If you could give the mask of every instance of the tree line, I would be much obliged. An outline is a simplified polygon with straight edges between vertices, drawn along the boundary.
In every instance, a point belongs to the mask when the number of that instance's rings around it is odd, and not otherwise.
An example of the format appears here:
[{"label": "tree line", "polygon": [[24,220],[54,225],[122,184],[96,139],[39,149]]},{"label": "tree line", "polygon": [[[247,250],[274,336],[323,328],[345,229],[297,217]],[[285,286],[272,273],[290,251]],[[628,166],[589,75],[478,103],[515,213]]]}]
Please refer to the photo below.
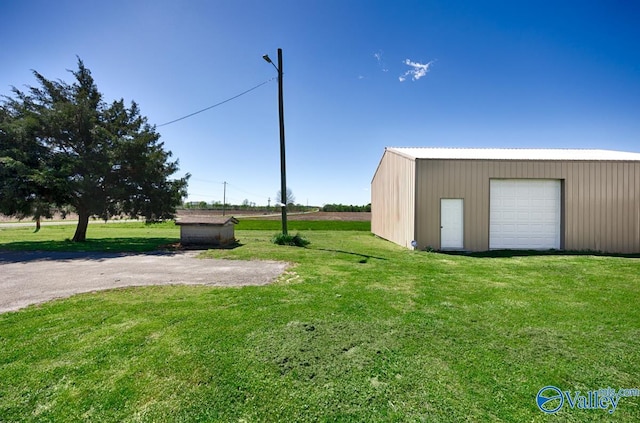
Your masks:
[{"label": "tree line", "polygon": [[371,212],[371,203],[361,206],[348,205],[338,204],[327,204],[322,207],[322,211],[327,212]]},{"label": "tree line", "polygon": [[[280,210],[280,207],[272,205],[270,206],[258,205],[246,201],[241,204],[230,204],[228,203],[223,205],[222,202],[217,201],[210,203],[203,201],[197,202],[186,202],[182,204],[181,208],[188,210],[233,210],[246,211],[270,213]],[[294,212],[317,211],[319,207],[308,206],[297,204],[287,204],[287,211]]]}]

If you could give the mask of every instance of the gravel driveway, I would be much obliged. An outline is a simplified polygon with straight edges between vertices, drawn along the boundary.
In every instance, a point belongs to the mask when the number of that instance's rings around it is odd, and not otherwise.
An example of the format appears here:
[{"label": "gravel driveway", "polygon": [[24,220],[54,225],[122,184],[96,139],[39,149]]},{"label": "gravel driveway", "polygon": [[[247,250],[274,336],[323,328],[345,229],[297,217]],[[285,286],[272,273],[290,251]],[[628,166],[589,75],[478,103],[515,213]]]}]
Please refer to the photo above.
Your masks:
[{"label": "gravel driveway", "polygon": [[268,284],[284,272],[287,265],[281,262],[261,261],[244,261],[213,259],[196,259],[197,252],[131,254],[111,253],[65,253],[43,252],[0,252],[0,313],[19,309],[29,305],[48,301],[57,298],[69,297],[74,294],[121,287],[172,284],[193,284],[213,286],[230,286],[263,285]]}]

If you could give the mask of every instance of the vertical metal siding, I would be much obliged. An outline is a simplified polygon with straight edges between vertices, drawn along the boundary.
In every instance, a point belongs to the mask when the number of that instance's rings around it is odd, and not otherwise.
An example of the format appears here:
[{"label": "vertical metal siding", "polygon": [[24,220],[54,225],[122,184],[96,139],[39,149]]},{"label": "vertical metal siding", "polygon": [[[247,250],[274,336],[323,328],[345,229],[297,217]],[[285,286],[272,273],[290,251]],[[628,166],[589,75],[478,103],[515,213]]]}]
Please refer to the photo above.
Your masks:
[{"label": "vertical metal siding", "polygon": [[635,238],[633,243],[634,247],[640,245],[640,189],[640,166],[634,166],[633,168],[635,179],[634,186],[630,189],[635,195],[634,200],[635,218],[634,225],[636,229],[635,234]]},{"label": "vertical metal siding", "polygon": [[[573,162],[577,170],[578,183],[571,184],[572,190],[566,190],[569,194],[566,196],[564,205],[565,211],[565,219],[566,225],[572,233],[576,234],[576,241],[578,245],[588,242],[588,232],[584,230],[588,227],[589,211],[587,205],[589,201],[589,196],[588,183],[586,183],[586,177],[585,168],[589,164],[581,162]],[[574,217],[566,215],[567,204],[576,204],[575,213]],[[566,247],[566,239],[565,241],[565,249]]]},{"label": "vertical metal siding", "polygon": [[496,178],[555,179],[563,180],[563,232],[564,248],[568,250],[589,250],[622,253],[640,253],[640,162],[571,161],[471,160],[415,159],[415,174],[408,176],[416,181],[415,214],[416,236],[420,247],[440,248],[440,212],[439,207],[441,198],[464,198],[464,248],[471,251],[486,251],[489,246],[489,179]]},{"label": "vertical metal siding", "polygon": [[415,161],[409,158],[387,150],[383,156],[371,184],[372,205],[371,230],[376,235],[408,248],[415,235],[414,223],[415,219]]}]

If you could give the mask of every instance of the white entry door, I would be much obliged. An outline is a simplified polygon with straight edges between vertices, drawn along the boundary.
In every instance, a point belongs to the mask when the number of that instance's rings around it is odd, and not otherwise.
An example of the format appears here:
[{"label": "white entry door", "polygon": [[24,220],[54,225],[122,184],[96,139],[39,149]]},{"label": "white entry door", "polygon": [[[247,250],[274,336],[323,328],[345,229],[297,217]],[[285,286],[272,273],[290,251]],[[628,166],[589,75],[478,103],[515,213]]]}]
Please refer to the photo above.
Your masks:
[{"label": "white entry door", "polygon": [[441,199],[441,249],[463,249],[464,247],[463,203],[463,199]]}]

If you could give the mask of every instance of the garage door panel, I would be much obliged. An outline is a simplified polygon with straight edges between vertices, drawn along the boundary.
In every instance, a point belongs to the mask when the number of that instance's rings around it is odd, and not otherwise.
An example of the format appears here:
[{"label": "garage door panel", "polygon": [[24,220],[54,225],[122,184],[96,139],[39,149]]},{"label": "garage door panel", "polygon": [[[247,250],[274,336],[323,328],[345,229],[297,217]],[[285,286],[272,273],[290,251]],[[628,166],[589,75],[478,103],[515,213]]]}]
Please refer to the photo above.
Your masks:
[{"label": "garage door panel", "polygon": [[560,201],[561,193],[559,180],[540,180],[520,179],[504,180],[492,179],[490,183],[490,236],[489,245],[491,249],[560,249]]}]

